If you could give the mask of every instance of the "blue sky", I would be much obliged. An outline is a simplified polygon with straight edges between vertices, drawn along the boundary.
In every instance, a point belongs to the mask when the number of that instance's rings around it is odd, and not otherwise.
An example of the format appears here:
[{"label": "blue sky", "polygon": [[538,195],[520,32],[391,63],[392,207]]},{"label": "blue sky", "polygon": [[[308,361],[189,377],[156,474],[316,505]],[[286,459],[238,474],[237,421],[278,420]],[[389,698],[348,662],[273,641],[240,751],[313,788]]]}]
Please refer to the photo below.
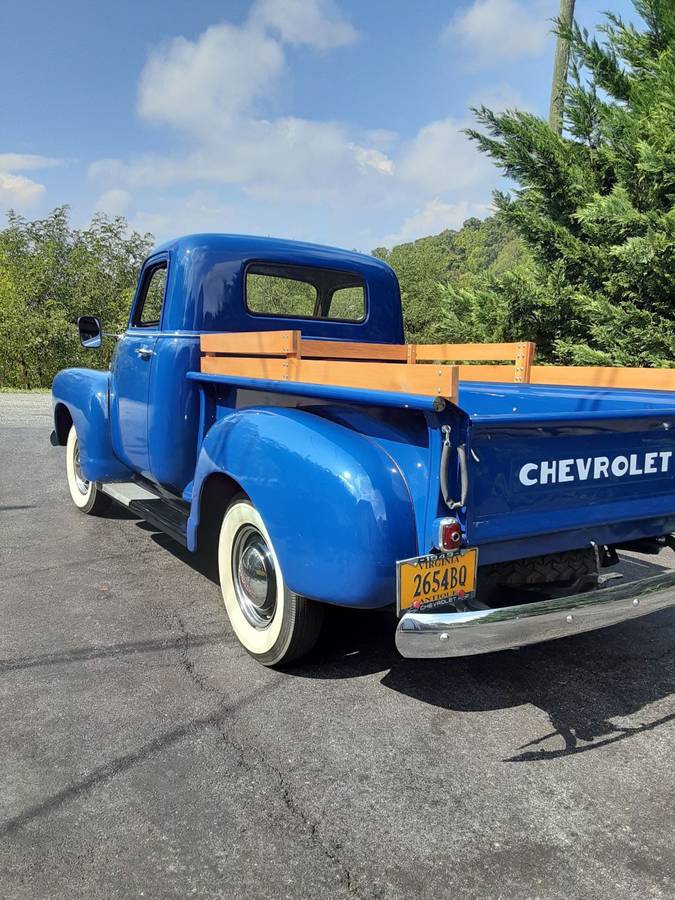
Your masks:
[{"label": "blue sky", "polygon": [[[460,225],[467,216],[487,214],[498,174],[460,131],[472,121],[468,106],[481,103],[496,109],[515,106],[546,115],[553,55],[550,19],[558,12],[558,0],[231,0],[188,2],[173,0],[118,0],[114,2],[26,0],[1,4],[0,27],[0,213],[12,208],[33,219],[67,202],[75,225],[84,225],[96,211],[125,215],[133,227],[164,239],[182,233],[205,230],[268,234],[370,250]],[[628,0],[577,0],[577,18],[591,28],[607,8],[629,17]]]}]

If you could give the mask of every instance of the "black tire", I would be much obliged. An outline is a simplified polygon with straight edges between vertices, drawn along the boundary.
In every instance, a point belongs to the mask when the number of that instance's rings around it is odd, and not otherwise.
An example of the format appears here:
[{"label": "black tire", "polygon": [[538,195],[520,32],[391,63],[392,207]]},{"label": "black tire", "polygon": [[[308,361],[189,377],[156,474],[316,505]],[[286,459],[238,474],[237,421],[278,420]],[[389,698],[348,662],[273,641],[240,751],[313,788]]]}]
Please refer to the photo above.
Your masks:
[{"label": "black tire", "polygon": [[261,516],[247,497],[240,495],[230,503],[223,518],[218,543],[218,569],[224,605],[236,637],[249,654],[263,665],[273,667],[286,665],[306,655],[316,644],[323,619],[323,605],[293,593],[286,587],[275,551]]},{"label": "black tire", "polygon": [[109,496],[103,493],[98,482],[92,482],[84,479],[79,466],[79,445],[75,427],[71,426],[68,436],[66,447],[66,474],[70,495],[76,507],[84,514],[97,516],[103,514],[110,508],[112,500]]}]

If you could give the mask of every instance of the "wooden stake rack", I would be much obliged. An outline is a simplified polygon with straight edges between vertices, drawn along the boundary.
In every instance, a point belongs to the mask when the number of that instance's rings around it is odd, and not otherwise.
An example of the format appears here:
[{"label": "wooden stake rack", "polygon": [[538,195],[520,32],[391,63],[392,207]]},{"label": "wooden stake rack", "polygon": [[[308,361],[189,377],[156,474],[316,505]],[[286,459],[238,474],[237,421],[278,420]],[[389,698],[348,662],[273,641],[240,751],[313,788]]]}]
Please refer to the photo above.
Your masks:
[{"label": "wooden stake rack", "polygon": [[383,344],[322,340],[301,337],[300,331],[280,331],[201,334],[201,372],[246,378],[330,385],[442,397],[456,403],[459,380],[470,381],[551,384],[577,386],[633,388],[675,391],[675,369],[632,369],[626,368],[533,366],[535,344],[530,342],[471,344]]}]

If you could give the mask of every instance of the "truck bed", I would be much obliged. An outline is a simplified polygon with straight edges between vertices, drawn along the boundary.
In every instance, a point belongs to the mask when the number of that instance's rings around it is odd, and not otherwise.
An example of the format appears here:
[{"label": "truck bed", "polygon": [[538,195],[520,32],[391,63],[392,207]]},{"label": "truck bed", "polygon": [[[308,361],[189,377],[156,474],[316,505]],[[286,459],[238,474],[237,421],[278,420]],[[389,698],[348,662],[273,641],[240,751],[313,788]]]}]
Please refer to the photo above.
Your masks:
[{"label": "truck bed", "polygon": [[[675,370],[581,369],[533,366],[534,344],[470,345],[379,345],[306,339],[297,331],[202,335],[201,373],[189,377],[229,385],[236,396],[239,388],[294,395],[295,403],[323,401],[339,405],[314,411],[375,438],[400,466],[410,487],[416,514],[419,552],[426,552],[431,544],[433,521],[449,511],[442,499],[439,474],[442,458],[447,462],[447,479],[453,497],[464,500],[452,507],[463,528],[467,545],[479,547],[481,565],[665,534],[675,530]],[[382,406],[411,411],[389,434],[389,425],[368,426],[368,419],[383,418],[375,411]],[[672,386],[674,391],[574,386],[575,378],[607,383]],[[444,430],[452,432],[452,454],[441,455]],[[426,446],[419,447],[419,417],[426,417]],[[358,417],[343,410],[347,404],[371,407]],[[572,384],[533,384],[548,375],[559,382],[565,378]],[[506,364],[486,364],[497,359],[506,360]]]}]

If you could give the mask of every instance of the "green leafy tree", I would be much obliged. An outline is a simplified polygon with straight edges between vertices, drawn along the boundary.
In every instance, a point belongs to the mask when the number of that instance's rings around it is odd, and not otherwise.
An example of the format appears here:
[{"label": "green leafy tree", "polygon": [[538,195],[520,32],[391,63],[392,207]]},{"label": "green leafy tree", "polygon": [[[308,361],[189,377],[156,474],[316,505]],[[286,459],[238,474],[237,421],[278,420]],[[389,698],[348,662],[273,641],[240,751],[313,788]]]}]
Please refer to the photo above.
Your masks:
[{"label": "green leafy tree", "polygon": [[[56,371],[66,366],[92,364],[80,346],[75,326],[78,316],[86,313],[100,316],[107,330],[122,331],[125,324],[139,268],[151,244],[151,236],[129,232],[125,218],[96,216],[86,229],[72,229],[69,224],[68,208],[55,209],[46,219],[31,222],[10,212],[7,226],[0,234],[0,387],[49,387]],[[107,364],[111,348],[109,344],[98,364]]]},{"label": "green leafy tree", "polygon": [[518,236],[499,218],[491,217],[483,221],[476,218],[467,219],[459,231],[450,230],[387,250],[380,248],[373,253],[388,262],[396,271],[400,284],[407,341],[429,343],[447,341],[471,342],[503,340],[509,312],[507,299],[494,288],[498,278],[521,264],[528,256],[525,246]]},{"label": "green leafy tree", "polygon": [[512,334],[519,322],[531,329],[525,336],[538,341],[544,356],[567,362],[630,365],[675,365],[675,6],[672,0],[633,0],[643,23],[639,28],[609,12],[597,35],[558,23],[558,31],[569,40],[572,54],[571,77],[564,103],[565,134],[557,135],[544,120],[528,113],[511,110],[498,115],[483,107],[475,112],[483,130],[470,130],[469,134],[518,186],[513,194],[498,192],[495,197],[501,221],[521,235],[532,254],[532,261],[512,273],[478,286],[506,306],[505,335]]},{"label": "green leafy tree", "polygon": [[397,273],[400,285],[404,322],[407,339],[412,342],[430,341],[441,315],[442,302],[438,284],[448,280],[451,265],[450,252],[454,232],[446,231],[436,236],[422,238],[414,242],[396,246],[390,250],[379,248],[374,251],[374,255],[390,264]]}]

